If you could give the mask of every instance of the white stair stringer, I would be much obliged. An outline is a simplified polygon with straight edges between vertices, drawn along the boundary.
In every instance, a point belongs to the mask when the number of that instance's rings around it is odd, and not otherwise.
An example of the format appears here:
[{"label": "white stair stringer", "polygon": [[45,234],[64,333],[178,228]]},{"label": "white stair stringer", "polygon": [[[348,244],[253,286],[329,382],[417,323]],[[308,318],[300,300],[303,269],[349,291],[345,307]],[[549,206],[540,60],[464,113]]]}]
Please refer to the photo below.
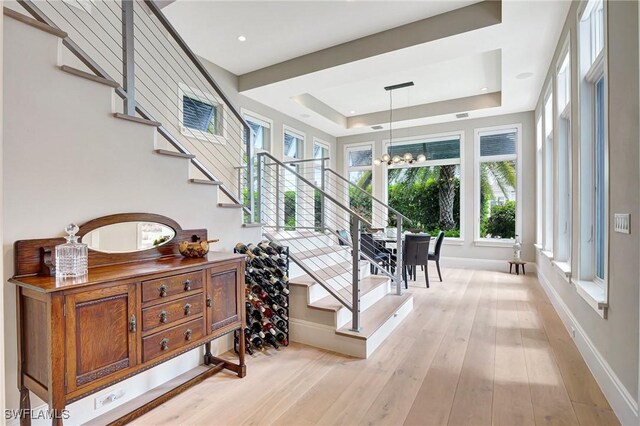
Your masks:
[{"label": "white stair stringer", "polygon": [[[289,304],[290,340],[360,358],[366,358],[372,354],[403,320],[413,308],[413,298],[410,293],[399,296],[391,293],[391,279],[383,275],[371,275],[369,262],[361,261],[359,266],[360,306],[361,331],[351,331],[352,312],[330,293],[324,286],[329,286],[351,304],[352,257],[350,247],[338,245],[334,237],[319,232],[303,231],[270,232],[266,227],[264,232],[267,237],[289,247],[291,257],[290,272],[290,299]],[[303,270],[301,264],[315,276],[322,280],[322,285]]]}]

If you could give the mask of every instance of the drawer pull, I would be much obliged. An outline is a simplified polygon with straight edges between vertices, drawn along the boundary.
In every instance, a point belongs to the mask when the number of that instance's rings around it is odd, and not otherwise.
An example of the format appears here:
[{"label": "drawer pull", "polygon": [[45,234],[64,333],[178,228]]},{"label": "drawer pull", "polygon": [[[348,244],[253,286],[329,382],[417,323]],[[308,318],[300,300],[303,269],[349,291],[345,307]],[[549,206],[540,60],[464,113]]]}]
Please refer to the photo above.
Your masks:
[{"label": "drawer pull", "polygon": [[160,343],[161,347],[161,350],[164,351],[168,350],[168,346],[169,342],[168,338],[163,338]]},{"label": "drawer pull", "polygon": [[190,303],[186,303],[184,307],[184,315],[189,315],[191,310],[192,305]]},{"label": "drawer pull", "polygon": [[184,291],[188,291],[191,290],[191,281],[192,280],[188,279],[184,281]]},{"label": "drawer pull", "polygon": [[166,297],[167,295],[167,286],[163,284],[159,287],[160,297]]},{"label": "drawer pull", "polygon": [[159,315],[161,324],[162,323],[166,323],[168,319],[168,315],[166,311],[161,311]]},{"label": "drawer pull", "polygon": [[191,329],[187,329],[184,334],[185,336],[185,340],[190,341],[192,337],[192,331]]},{"label": "drawer pull", "polygon": [[130,332],[136,332],[136,319],[135,315],[133,315],[130,317],[129,326]]},{"label": "drawer pull", "polygon": [[206,300],[206,305],[207,307],[211,307],[212,305],[212,300],[210,296],[208,294]]}]

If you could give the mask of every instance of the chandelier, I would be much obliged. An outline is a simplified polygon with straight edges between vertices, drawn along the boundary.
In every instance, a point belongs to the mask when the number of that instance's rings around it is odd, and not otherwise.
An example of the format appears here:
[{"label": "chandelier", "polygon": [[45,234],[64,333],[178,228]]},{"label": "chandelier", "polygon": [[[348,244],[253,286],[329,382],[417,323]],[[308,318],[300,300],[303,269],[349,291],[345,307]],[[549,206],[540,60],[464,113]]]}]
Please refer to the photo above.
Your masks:
[{"label": "chandelier", "polygon": [[379,158],[374,159],[373,164],[378,165],[385,164],[389,166],[394,165],[412,164],[416,162],[420,163],[428,160],[424,154],[419,154],[415,159],[410,152],[406,152],[403,156],[396,155],[390,156],[389,151],[391,151],[393,140],[393,132],[392,128],[393,118],[393,91],[397,89],[413,86],[414,82],[406,82],[404,83],[384,87],[385,90],[389,92],[390,105],[389,112],[389,144],[388,152],[384,154]]}]

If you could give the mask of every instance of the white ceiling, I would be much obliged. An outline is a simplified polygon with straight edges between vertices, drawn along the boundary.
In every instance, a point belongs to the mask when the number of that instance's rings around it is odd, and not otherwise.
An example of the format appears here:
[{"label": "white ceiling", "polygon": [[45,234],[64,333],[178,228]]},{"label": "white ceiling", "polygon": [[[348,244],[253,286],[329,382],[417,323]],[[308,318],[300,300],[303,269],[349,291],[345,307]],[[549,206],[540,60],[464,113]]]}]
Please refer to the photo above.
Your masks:
[{"label": "white ceiling", "polygon": [[[394,107],[409,106],[502,91],[502,106],[469,112],[470,118],[533,110],[569,7],[570,1],[503,0],[502,23],[496,25],[399,50],[252,89],[242,94],[336,136],[370,132],[370,128],[348,129],[294,101],[293,97],[308,93],[347,117],[388,109],[389,99],[384,86],[413,80],[417,85],[394,93]],[[476,1],[306,1],[278,2],[270,1],[202,2],[178,0],[163,10],[196,53],[237,74],[245,73],[341,43],[471,4]],[[397,123],[394,128],[437,123],[455,120],[453,113]],[[533,73],[528,79],[515,78],[522,73]],[[247,42],[239,42],[236,37],[241,34],[247,37]]]}]

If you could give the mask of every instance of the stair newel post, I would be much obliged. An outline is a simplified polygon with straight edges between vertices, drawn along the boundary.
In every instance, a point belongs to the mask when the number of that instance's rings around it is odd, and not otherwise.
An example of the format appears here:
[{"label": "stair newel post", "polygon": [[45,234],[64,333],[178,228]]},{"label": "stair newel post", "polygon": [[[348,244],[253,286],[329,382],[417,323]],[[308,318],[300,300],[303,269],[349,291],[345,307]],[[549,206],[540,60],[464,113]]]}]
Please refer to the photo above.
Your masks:
[{"label": "stair newel post", "polygon": [[402,232],[403,220],[402,216],[398,213],[396,213],[397,233],[396,242],[397,246],[396,253],[396,288],[397,286],[396,293],[398,296],[402,295],[403,275],[404,266],[403,257],[403,249]]},{"label": "stair newel post", "polygon": [[352,255],[352,331],[360,331],[360,299],[359,276],[360,252],[360,219],[352,215],[351,220]]},{"label": "stair newel post", "polygon": [[133,0],[122,0],[122,37],[123,41],[122,45],[123,55],[123,88],[125,93],[124,102],[124,113],[131,116],[135,116],[135,109],[136,105],[135,94],[135,82],[134,45],[134,4]]}]

